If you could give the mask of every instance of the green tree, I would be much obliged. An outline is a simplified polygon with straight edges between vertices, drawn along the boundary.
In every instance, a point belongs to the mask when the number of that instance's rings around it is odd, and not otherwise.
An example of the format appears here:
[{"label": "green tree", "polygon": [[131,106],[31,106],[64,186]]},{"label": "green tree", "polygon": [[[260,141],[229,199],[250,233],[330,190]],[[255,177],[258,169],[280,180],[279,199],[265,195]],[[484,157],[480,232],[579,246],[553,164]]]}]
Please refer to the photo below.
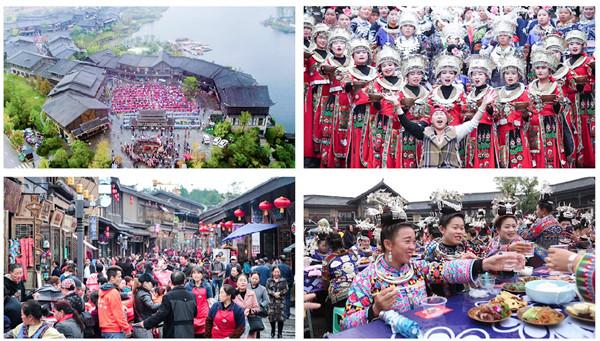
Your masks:
[{"label": "green tree", "polygon": [[245,127],[252,118],[252,115],[247,111],[243,111],[241,112],[240,121],[240,125],[243,127]]},{"label": "green tree", "polygon": [[68,153],[65,149],[61,148],[54,154],[53,160],[50,163],[50,167],[53,168],[68,168],[69,166],[69,155]]},{"label": "green tree", "polygon": [[4,132],[7,133],[13,130],[14,130],[14,124],[11,117],[9,116],[7,112],[4,112],[4,123],[3,121]]},{"label": "green tree", "polygon": [[497,189],[504,193],[508,194],[514,197],[519,197],[520,201],[518,207],[524,212],[533,212],[539,199],[540,192],[535,188],[539,183],[537,177],[495,177],[494,179]]},{"label": "green tree", "polygon": [[72,155],[68,162],[69,168],[88,168],[91,162],[94,157],[94,151],[90,150],[85,142],[77,140],[72,143],[71,147],[71,151]]},{"label": "green tree", "polygon": [[43,129],[42,130],[42,134],[43,134],[45,138],[49,138],[58,136],[59,128],[55,121],[50,119],[51,120],[45,119],[45,124]]},{"label": "green tree", "polygon": [[214,136],[220,137],[224,137],[231,132],[231,127],[232,129],[231,123],[230,123],[226,121],[221,121],[223,122],[218,122],[215,126],[214,133],[213,131]]},{"label": "green tree", "polygon": [[39,89],[41,88],[42,80],[43,82],[41,75],[39,74],[37,75],[36,76],[36,89],[40,90]]},{"label": "green tree", "polygon": [[105,139],[104,139],[98,143],[95,154],[91,163],[90,168],[110,168],[112,162],[109,142]]},{"label": "green tree", "polygon": [[50,161],[46,158],[41,158],[39,161],[38,167],[36,168],[50,168]]},{"label": "green tree", "polygon": [[24,135],[22,131],[20,130],[15,130],[12,135],[11,138],[11,142],[14,146],[19,147],[23,146],[25,142]]},{"label": "green tree", "polygon": [[284,129],[282,125],[275,125],[274,127],[268,128],[266,130],[265,134],[265,138],[271,145],[275,146],[283,142],[282,141],[282,140],[285,135],[285,133]]},{"label": "green tree", "polygon": [[196,78],[194,77],[186,77],[183,83],[182,90],[188,100],[196,95],[198,91],[198,83]]},{"label": "green tree", "polygon": [[52,89],[52,86],[48,80],[49,79],[44,79],[41,83],[40,88],[40,92],[45,96],[47,96]]},{"label": "green tree", "polygon": [[13,120],[14,125],[16,129],[24,129],[30,126],[30,118],[31,106],[25,99],[21,97],[15,96],[7,103],[5,107],[5,111]]},{"label": "green tree", "polygon": [[34,77],[31,76],[27,78],[27,82],[30,87],[35,88],[35,83],[36,85]]}]

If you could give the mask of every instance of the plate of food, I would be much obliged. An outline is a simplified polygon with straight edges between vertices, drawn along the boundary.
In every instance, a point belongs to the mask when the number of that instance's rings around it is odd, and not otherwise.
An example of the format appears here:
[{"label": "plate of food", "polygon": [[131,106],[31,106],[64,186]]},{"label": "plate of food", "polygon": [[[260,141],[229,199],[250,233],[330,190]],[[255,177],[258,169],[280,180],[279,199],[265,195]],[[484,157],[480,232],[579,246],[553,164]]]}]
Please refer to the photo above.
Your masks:
[{"label": "plate of food", "polygon": [[507,283],[502,286],[503,290],[507,291],[514,294],[520,294],[525,293],[525,283],[521,282],[516,282],[518,283]]},{"label": "plate of food", "polygon": [[524,322],[536,325],[541,325],[546,326],[555,325],[561,322],[565,319],[565,315],[558,311],[548,307],[543,306],[541,307],[526,307],[522,308],[517,311],[517,317]]},{"label": "plate of food", "polygon": [[519,282],[525,283],[529,283],[528,282],[537,280],[541,280],[544,278],[537,276],[523,276],[523,277],[518,278]]},{"label": "plate of food", "polygon": [[550,280],[558,280],[565,281],[571,283],[575,282],[575,280],[572,276],[568,275],[553,275],[555,276],[550,276],[545,279]]},{"label": "plate of food", "polygon": [[506,303],[502,303],[496,305],[488,304],[484,304],[471,308],[468,312],[468,316],[473,319],[480,322],[488,323],[492,323],[501,322],[506,320],[510,317],[512,312]]},{"label": "plate of food", "polygon": [[506,303],[511,310],[511,311],[515,312],[522,308],[527,306],[527,302],[522,298],[506,291],[501,291],[499,295],[489,301],[489,304],[496,305],[503,303]]},{"label": "plate of food", "polygon": [[577,303],[566,307],[565,311],[569,315],[577,319],[587,322],[595,322],[595,304],[591,303]]}]

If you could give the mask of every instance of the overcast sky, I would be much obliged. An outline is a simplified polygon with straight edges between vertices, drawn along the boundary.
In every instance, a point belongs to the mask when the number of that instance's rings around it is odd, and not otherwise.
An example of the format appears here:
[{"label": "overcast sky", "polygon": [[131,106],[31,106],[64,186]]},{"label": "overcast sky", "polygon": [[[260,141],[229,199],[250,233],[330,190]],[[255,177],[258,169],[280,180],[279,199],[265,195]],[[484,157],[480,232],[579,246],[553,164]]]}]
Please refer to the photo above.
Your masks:
[{"label": "overcast sky", "polygon": [[[324,195],[355,197],[368,190],[383,179],[385,183],[409,201],[419,201],[428,200],[431,193],[438,189],[456,190],[461,193],[471,193],[495,191],[497,190],[493,180],[495,176],[503,176],[507,171],[460,170],[456,171],[446,170],[436,170],[432,172],[427,170],[417,170],[408,172],[395,170],[379,173],[375,171],[347,171],[341,176],[323,176],[327,171],[319,174],[320,181],[302,181],[301,188],[305,195],[313,194]],[[568,172],[552,170],[539,175],[539,171],[535,173],[528,172],[524,173],[510,173],[511,176],[537,176],[540,183],[545,180],[552,184],[573,180],[586,176],[574,174],[573,170],[568,170]]]}]

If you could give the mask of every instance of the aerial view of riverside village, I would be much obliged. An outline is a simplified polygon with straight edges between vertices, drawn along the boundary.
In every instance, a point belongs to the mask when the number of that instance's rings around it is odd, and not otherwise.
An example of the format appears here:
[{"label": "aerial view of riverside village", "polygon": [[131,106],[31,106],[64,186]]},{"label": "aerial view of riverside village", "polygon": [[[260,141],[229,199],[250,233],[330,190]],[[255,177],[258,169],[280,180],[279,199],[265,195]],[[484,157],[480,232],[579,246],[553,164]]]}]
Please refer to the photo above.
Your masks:
[{"label": "aerial view of riverside village", "polygon": [[294,96],[294,7],[4,7],[4,167],[9,168],[293,168],[295,155]]}]

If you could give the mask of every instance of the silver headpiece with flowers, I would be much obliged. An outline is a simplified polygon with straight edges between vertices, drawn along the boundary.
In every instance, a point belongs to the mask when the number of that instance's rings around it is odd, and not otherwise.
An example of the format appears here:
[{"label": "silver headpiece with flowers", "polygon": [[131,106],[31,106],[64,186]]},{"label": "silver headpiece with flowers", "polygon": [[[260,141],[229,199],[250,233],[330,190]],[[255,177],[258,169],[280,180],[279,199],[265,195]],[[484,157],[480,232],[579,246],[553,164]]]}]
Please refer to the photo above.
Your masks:
[{"label": "silver headpiece with flowers", "polygon": [[[407,216],[405,210],[404,211],[405,205],[409,202],[401,196],[392,196],[392,194],[387,192],[383,189],[381,189],[369,194],[367,197],[367,203],[376,203],[378,207],[377,211],[379,215],[389,211],[392,215],[392,220],[406,220]],[[372,213],[375,211],[372,209],[368,209],[366,213],[368,212]]]},{"label": "silver headpiece with flowers", "polygon": [[567,219],[571,219],[575,218],[577,214],[577,210],[575,208],[571,207],[571,204],[567,205],[563,202],[564,203],[556,208],[556,209],[558,213],[559,217],[563,217]]},{"label": "silver headpiece with flowers", "polygon": [[456,191],[450,191],[445,189],[443,190],[436,190],[430,195],[430,199],[435,201],[440,212],[442,212],[446,206],[447,207],[452,209],[455,211],[462,211],[462,200],[464,196]]},{"label": "silver headpiece with flowers", "polygon": [[502,216],[503,215],[514,215],[517,210],[517,205],[520,199],[515,198],[510,195],[503,193],[498,195],[493,199],[492,204],[492,208],[494,215]]},{"label": "silver headpiece with flowers", "polygon": [[551,196],[553,193],[553,191],[550,185],[547,181],[544,181],[540,190],[540,200],[548,202],[549,204],[553,204],[553,202],[549,200]]}]

